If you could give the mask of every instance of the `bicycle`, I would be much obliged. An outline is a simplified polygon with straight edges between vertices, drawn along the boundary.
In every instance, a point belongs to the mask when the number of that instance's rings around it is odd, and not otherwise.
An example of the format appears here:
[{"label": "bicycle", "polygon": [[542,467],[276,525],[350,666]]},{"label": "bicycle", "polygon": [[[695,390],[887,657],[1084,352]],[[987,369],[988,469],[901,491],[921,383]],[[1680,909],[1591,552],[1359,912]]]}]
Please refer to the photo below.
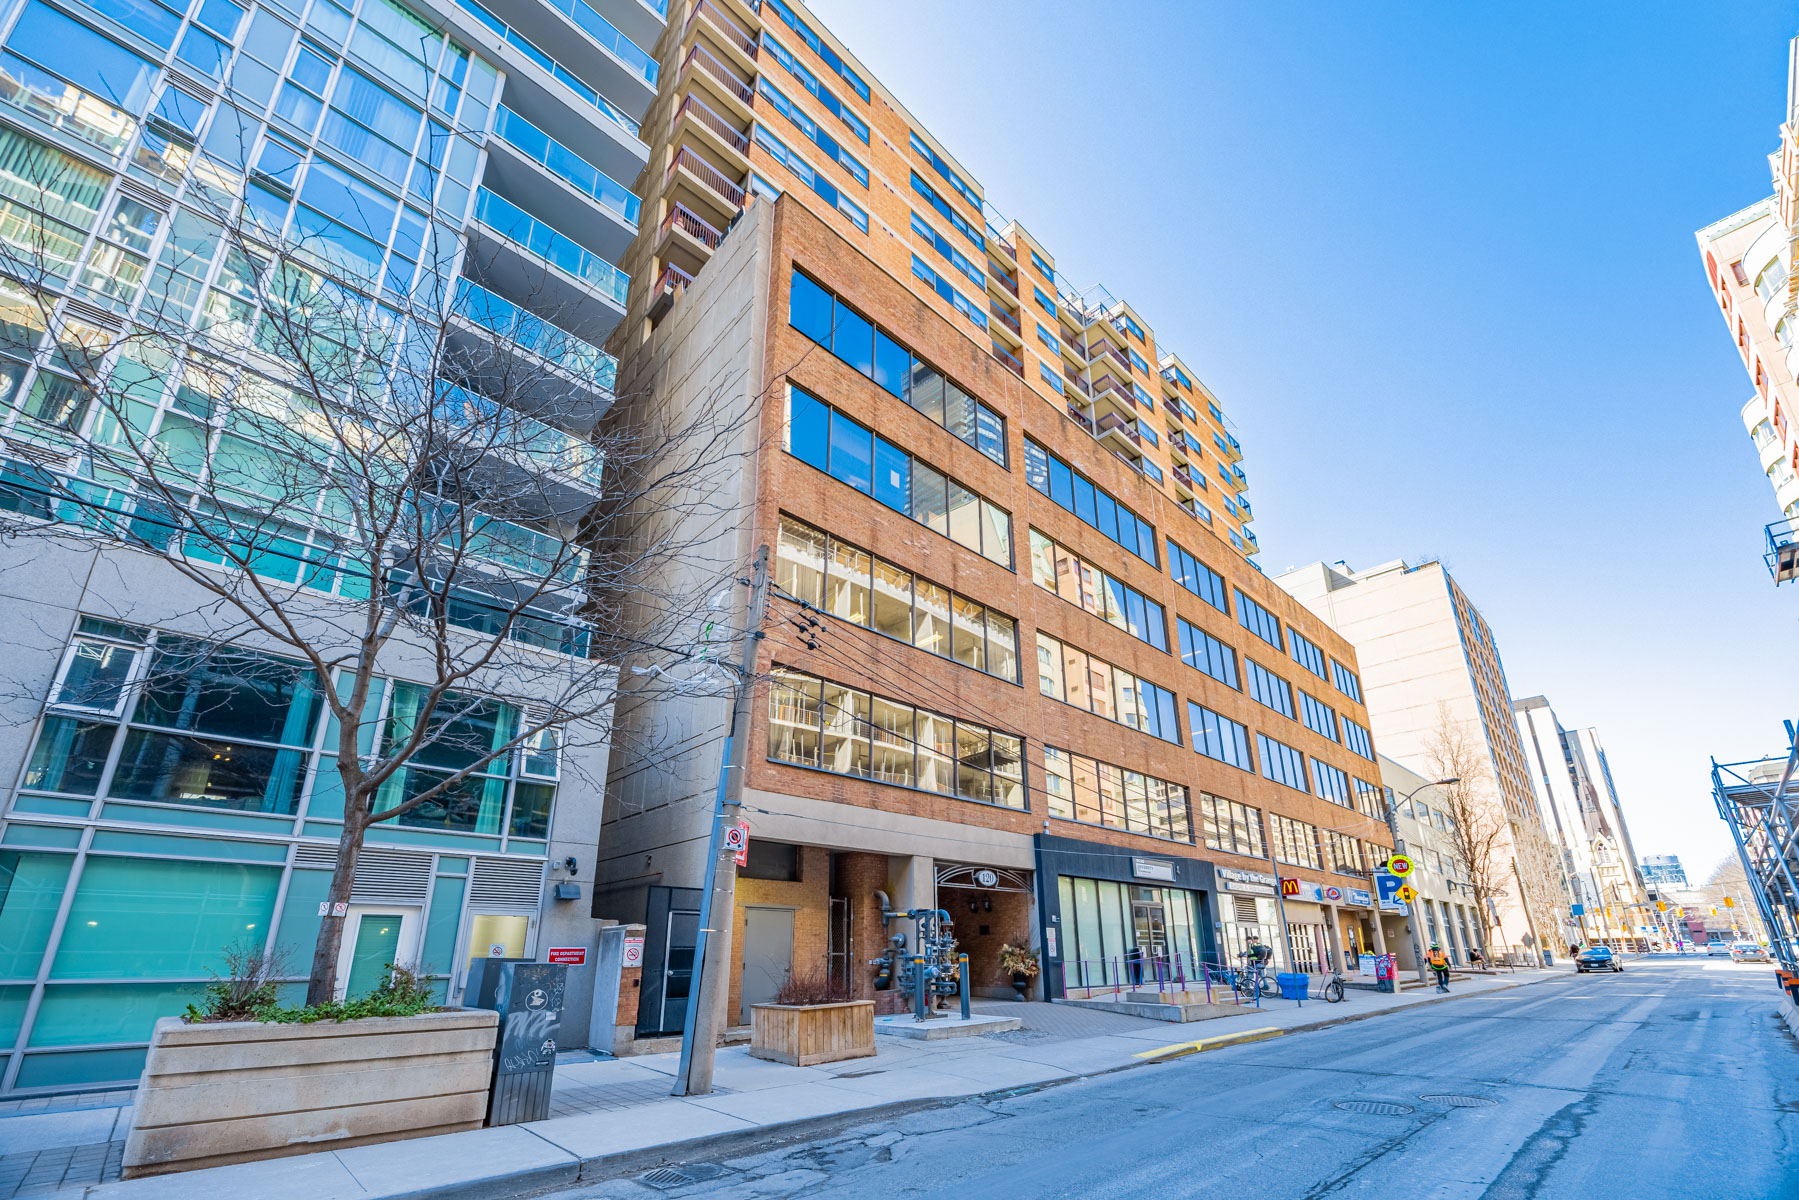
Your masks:
[{"label": "bicycle", "polygon": [[1345,981],[1341,971],[1333,968],[1332,976],[1323,989],[1323,995],[1326,1002],[1335,1003],[1344,1001],[1346,997]]},{"label": "bicycle", "polygon": [[1253,1002],[1259,996],[1274,997],[1279,995],[1278,983],[1267,973],[1265,962],[1247,951],[1238,956],[1246,960],[1246,965],[1234,973],[1233,990],[1246,1001]]}]

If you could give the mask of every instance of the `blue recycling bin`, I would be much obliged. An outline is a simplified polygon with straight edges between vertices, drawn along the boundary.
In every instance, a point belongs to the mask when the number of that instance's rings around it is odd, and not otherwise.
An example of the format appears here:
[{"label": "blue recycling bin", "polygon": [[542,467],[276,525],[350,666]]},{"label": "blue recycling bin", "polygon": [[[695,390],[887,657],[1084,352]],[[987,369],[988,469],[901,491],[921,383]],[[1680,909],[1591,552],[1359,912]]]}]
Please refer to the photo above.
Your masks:
[{"label": "blue recycling bin", "polygon": [[1276,978],[1282,998],[1302,1001],[1308,998],[1310,975],[1303,973],[1279,973]]}]

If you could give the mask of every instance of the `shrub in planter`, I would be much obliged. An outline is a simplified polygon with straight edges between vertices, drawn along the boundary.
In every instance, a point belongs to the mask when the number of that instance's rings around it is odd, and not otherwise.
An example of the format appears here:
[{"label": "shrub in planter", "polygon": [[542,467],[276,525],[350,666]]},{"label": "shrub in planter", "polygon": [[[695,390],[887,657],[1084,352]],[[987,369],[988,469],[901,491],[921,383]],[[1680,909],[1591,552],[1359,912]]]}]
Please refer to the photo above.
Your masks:
[{"label": "shrub in planter", "polygon": [[772,1003],[752,1005],[751,1056],[792,1065],[806,1066],[875,1055],[874,1024],[874,1000],[851,1000],[847,989],[831,981],[825,973],[790,974]]},{"label": "shrub in planter", "polygon": [[1026,1000],[1029,980],[1040,973],[1040,963],[1037,955],[1028,948],[1014,946],[1009,943],[1002,945],[999,956],[1001,970],[1011,975],[1017,999],[1021,1001]]},{"label": "shrub in planter", "polygon": [[394,967],[385,983],[365,997],[315,1006],[282,1008],[276,1001],[273,967],[259,973],[227,954],[230,976],[210,984],[205,999],[182,1017],[157,1021],[134,1111],[122,1169],[130,1178],[395,1139],[477,1129],[484,1123],[498,1015],[488,1010],[441,1010],[416,972]]}]

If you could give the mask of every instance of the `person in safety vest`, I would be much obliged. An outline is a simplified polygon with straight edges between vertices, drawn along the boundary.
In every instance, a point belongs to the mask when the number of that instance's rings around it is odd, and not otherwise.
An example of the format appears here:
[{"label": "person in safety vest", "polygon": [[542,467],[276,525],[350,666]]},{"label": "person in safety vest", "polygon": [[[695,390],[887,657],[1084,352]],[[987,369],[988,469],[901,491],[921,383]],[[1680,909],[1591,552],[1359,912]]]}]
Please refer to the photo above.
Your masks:
[{"label": "person in safety vest", "polygon": [[1450,964],[1448,957],[1437,942],[1432,942],[1426,957],[1429,968],[1436,974],[1438,992],[1448,992],[1448,979]]}]

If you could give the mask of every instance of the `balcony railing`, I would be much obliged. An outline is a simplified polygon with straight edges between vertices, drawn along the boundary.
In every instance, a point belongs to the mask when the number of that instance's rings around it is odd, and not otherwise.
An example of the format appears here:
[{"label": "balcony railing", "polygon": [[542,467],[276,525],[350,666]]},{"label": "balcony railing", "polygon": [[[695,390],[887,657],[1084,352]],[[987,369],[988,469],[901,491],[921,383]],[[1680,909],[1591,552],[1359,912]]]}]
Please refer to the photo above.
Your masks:
[{"label": "balcony railing", "polygon": [[623,217],[636,228],[641,208],[640,198],[512,110],[503,105],[498,108],[495,132],[498,137],[577,189]]},{"label": "balcony railing", "polygon": [[696,65],[714,79],[731,94],[737,96],[746,106],[753,103],[753,91],[750,85],[703,47],[696,44],[683,61],[683,68],[690,64]]},{"label": "balcony railing", "polygon": [[1097,426],[1097,435],[1115,432],[1120,434],[1133,444],[1142,447],[1142,437],[1132,423],[1112,413],[1106,413],[1099,419]]},{"label": "balcony railing", "polygon": [[693,282],[694,276],[673,263],[665,266],[658,279],[654,291],[658,293],[671,289],[677,294]]},{"label": "balcony railing", "polygon": [[501,405],[496,401],[439,380],[437,417],[456,430],[474,432],[473,442],[498,453],[517,456],[538,469],[570,475],[596,486],[600,481],[603,461],[597,447],[585,439]]},{"label": "balcony railing", "polygon": [[1022,361],[995,342],[991,345],[992,353],[1006,366],[1022,379],[1024,373]]},{"label": "balcony railing", "polygon": [[1110,392],[1116,396],[1127,408],[1136,409],[1136,401],[1130,390],[1111,375],[1106,375],[1094,384],[1094,396]]},{"label": "balcony railing", "polygon": [[694,23],[704,14],[708,21],[726,38],[752,59],[758,58],[759,45],[755,38],[735,21],[709,0],[697,0],[683,31],[683,37],[690,31]]},{"label": "balcony railing", "polygon": [[683,100],[671,120],[671,127],[684,116],[690,117],[741,153],[747,155],[750,147],[750,135],[736,129],[722,116],[697,95],[690,93]]},{"label": "balcony railing", "polygon": [[483,187],[478,190],[475,218],[502,236],[524,248],[537,257],[600,291],[622,306],[627,298],[628,276],[621,270],[537,219],[502,197]]},{"label": "balcony railing", "polygon": [[1066,407],[1068,413],[1073,420],[1090,434],[1095,434],[1095,427],[1092,419],[1073,405],[1069,403]]},{"label": "balcony railing", "polygon": [[654,86],[658,75],[658,64],[650,54],[627,38],[603,16],[581,0],[546,0],[554,8],[568,16],[597,42],[643,79],[646,84]]},{"label": "balcony railing", "polygon": [[1765,560],[1776,585],[1799,577],[1799,518],[1789,517],[1767,525],[1765,529],[1766,547]]},{"label": "balcony railing", "polygon": [[626,129],[635,137],[641,133],[639,122],[604,98],[592,87],[474,0],[457,0],[458,4],[500,37],[503,41],[519,50],[546,72],[558,80],[609,119]]},{"label": "balcony railing", "polygon": [[1014,316],[991,304],[988,309],[992,315],[1000,320],[1000,322],[1022,337],[1022,332],[1019,320]]},{"label": "balcony railing", "polygon": [[723,232],[677,201],[671,208],[661,226],[661,235],[664,239],[677,227],[710,249],[717,249],[724,236]]},{"label": "balcony railing", "polygon": [[473,323],[510,340],[554,365],[610,392],[615,387],[617,364],[613,357],[586,341],[520,308],[513,303],[464,277],[459,279],[453,311]]},{"label": "balcony railing", "polygon": [[1191,489],[1196,487],[1191,474],[1185,465],[1175,462],[1172,466],[1172,472],[1175,478]]},{"label": "balcony railing", "polygon": [[1085,397],[1091,398],[1091,389],[1084,379],[1064,369],[1064,380]]},{"label": "balcony railing", "polygon": [[683,146],[675,154],[670,164],[668,176],[671,180],[677,170],[684,168],[693,174],[704,184],[735,206],[741,207],[744,199],[744,188],[731,181],[716,168],[689,147]]},{"label": "balcony railing", "polygon": [[991,274],[1007,292],[1016,298],[1019,294],[1019,289],[1016,277],[999,271],[990,271]]}]

